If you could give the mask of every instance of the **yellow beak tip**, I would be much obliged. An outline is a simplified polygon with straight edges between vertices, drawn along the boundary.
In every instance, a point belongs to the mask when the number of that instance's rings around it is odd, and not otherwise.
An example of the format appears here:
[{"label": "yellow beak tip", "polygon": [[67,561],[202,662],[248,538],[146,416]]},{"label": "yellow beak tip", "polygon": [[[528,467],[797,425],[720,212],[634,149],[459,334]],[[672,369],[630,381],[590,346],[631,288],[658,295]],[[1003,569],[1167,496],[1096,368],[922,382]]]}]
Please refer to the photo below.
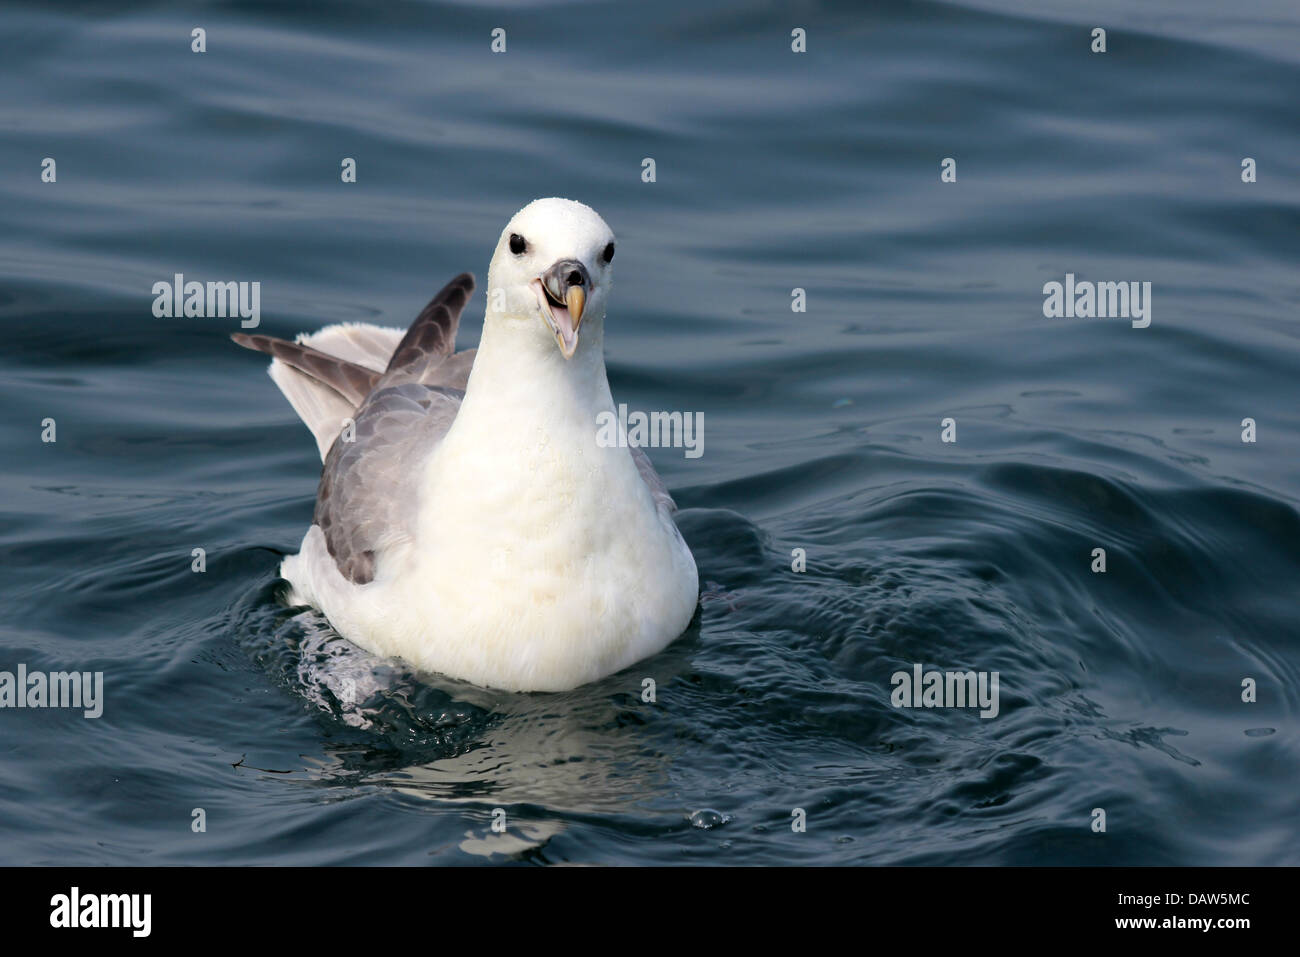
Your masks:
[{"label": "yellow beak tip", "polygon": [[581,319],[585,306],[585,292],[582,286],[575,285],[568,288],[565,301],[575,327],[576,328]]}]

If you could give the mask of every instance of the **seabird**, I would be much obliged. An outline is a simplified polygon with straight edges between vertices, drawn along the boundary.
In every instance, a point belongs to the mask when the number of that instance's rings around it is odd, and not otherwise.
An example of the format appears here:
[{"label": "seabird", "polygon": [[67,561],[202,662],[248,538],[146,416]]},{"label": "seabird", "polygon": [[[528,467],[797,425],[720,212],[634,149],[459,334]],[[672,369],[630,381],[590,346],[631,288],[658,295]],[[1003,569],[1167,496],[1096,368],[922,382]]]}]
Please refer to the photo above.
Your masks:
[{"label": "seabird", "polygon": [[697,565],[674,522],[675,505],[644,451],[598,441],[598,417],[614,410],[602,344],[616,241],[598,213],[578,202],[550,197],[534,201],[515,214],[500,236],[490,264],[483,333],[477,350],[453,351],[459,318],[475,287],[473,275],[460,274],[436,295],[406,331],[358,323],[333,325],[292,342],[261,335],[234,334],[237,344],[272,355],[269,374],[314,435],[324,461],[314,515],[299,552],[284,559],[279,573],[291,586],[289,602],[317,607],[339,633],[373,654],[400,657],[415,667],[490,687],[515,691],[563,691],[605,677],[661,650],[688,627],[698,601]]}]

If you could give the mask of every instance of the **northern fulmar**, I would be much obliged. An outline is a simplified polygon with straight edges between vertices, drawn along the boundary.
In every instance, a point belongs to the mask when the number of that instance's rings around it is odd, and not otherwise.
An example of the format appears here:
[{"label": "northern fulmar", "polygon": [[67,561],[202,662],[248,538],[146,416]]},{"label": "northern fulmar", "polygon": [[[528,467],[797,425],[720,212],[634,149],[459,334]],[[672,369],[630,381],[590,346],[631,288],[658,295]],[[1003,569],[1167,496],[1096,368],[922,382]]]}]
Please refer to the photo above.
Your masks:
[{"label": "northern fulmar", "polygon": [[453,351],[460,316],[475,287],[473,275],[461,274],[439,292],[406,331],[355,322],[329,326],[295,341],[235,333],[237,344],[272,355],[269,374],[314,435],[323,463],[313,521],[297,554],[285,557],[279,573],[290,585],[289,602],[317,607],[339,633],[373,654],[398,657],[419,668],[490,687],[516,691],[563,691],[605,677],[661,650],[688,627],[698,601],[697,566],[674,521],[675,504],[642,449],[598,440],[600,415],[615,411],[606,372],[602,341],[615,247],[613,232],[595,211],[578,202],[550,197],[527,204],[505,226],[490,262],[484,325],[478,350]]}]

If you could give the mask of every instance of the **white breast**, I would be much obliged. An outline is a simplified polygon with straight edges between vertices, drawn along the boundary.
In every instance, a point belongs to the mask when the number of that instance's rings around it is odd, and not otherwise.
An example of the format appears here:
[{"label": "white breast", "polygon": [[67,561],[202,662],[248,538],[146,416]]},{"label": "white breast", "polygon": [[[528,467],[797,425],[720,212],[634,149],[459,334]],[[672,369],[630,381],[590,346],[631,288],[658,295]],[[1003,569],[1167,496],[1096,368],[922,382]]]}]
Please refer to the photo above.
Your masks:
[{"label": "white breast", "polygon": [[566,690],[612,673],[662,649],[685,629],[697,607],[698,579],[694,560],[667,512],[657,507],[626,448],[601,448],[597,443],[597,412],[614,409],[598,350],[584,362],[581,353],[568,366],[530,364],[526,376],[512,366],[510,349],[492,350],[485,338],[458,418],[425,466],[416,539],[384,560],[373,583],[358,587],[341,578],[326,551],[318,528],[309,532],[300,555],[286,560],[282,574],[346,636],[374,653],[397,655],[421,668],[493,687],[515,690]]}]

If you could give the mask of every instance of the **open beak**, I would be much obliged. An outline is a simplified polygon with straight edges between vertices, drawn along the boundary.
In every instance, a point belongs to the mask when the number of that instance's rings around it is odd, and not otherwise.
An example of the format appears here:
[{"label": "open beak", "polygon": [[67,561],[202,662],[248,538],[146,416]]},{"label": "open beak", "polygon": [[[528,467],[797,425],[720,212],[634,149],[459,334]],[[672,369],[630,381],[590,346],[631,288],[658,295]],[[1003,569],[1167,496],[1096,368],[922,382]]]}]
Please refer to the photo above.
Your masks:
[{"label": "open beak", "polygon": [[579,330],[591,286],[590,276],[581,262],[574,260],[560,260],[533,282],[539,297],[542,315],[555,337],[561,352],[566,359],[571,358],[576,350]]}]

